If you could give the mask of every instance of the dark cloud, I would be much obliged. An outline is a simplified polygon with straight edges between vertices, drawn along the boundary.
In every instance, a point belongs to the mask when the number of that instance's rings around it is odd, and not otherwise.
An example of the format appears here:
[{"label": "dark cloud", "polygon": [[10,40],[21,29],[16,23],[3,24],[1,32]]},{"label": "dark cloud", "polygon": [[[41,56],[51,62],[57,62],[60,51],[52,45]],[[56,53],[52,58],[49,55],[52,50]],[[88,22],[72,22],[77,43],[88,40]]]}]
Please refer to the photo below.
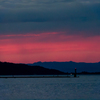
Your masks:
[{"label": "dark cloud", "polygon": [[84,31],[84,33],[86,36],[88,32],[88,35],[100,35],[99,31],[100,31],[99,26],[100,28],[100,1],[98,0],[1,0],[0,3],[0,34],[19,33],[27,33],[31,32],[35,33],[38,31],[42,32],[53,31],[63,31],[70,30],[72,31],[68,33],[71,34],[77,34],[73,31],[77,31],[78,34],[80,31]]}]

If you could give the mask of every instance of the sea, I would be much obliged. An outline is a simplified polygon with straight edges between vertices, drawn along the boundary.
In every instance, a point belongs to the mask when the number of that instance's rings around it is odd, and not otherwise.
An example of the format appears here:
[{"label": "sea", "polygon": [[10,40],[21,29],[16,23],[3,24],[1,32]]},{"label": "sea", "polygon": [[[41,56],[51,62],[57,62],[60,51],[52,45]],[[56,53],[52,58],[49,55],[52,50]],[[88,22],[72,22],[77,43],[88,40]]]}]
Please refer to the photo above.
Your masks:
[{"label": "sea", "polygon": [[79,77],[77,78],[0,78],[0,100],[100,100],[100,75],[79,75]]}]

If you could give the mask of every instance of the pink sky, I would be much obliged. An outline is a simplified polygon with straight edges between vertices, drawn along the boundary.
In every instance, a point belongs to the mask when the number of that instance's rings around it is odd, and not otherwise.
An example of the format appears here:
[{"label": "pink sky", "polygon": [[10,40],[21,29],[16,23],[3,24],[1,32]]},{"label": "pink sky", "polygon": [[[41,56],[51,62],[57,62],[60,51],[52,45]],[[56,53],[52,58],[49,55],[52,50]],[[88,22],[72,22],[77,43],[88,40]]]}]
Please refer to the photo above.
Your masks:
[{"label": "pink sky", "polygon": [[100,60],[100,45],[99,47],[100,41],[100,36],[95,36],[87,37],[79,35],[66,35],[62,32],[64,34],[62,34],[58,32],[49,32],[47,33],[33,34],[32,33],[15,35],[0,35],[0,61],[4,61],[18,63],[33,63],[39,61],[43,61],[41,62],[48,61],[67,61],[84,62],[99,62]]}]

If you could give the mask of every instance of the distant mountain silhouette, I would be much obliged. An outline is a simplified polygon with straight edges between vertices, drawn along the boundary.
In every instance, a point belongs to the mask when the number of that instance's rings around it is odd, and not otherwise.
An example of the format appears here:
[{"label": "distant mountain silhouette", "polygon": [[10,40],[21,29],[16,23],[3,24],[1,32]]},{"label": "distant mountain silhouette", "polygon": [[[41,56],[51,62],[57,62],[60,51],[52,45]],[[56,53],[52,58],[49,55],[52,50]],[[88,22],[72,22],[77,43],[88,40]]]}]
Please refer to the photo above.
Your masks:
[{"label": "distant mountain silhouette", "polygon": [[0,62],[0,75],[58,75],[63,74],[65,73],[54,69],[52,69],[44,68],[40,66],[29,66],[25,64],[17,64],[5,62]]},{"label": "distant mountain silhouette", "polygon": [[77,72],[80,72],[78,73],[83,72],[100,72],[100,62],[96,63],[88,63],[80,62],[80,63],[69,61],[71,62],[38,62],[31,64],[27,64],[29,65],[33,65],[37,66],[35,65],[46,67],[44,68],[54,69],[64,72],[69,72],[67,73],[74,72],[74,69],[77,68]]}]

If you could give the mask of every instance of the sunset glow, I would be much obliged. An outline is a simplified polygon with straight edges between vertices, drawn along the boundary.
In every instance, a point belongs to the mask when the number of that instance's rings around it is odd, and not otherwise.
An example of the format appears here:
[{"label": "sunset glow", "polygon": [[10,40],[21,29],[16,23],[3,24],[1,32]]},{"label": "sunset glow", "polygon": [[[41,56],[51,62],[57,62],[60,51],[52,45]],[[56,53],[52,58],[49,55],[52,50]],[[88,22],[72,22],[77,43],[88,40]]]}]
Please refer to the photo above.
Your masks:
[{"label": "sunset glow", "polygon": [[[20,34],[21,35],[7,35],[1,36],[2,38],[0,41],[0,56],[1,54],[0,60],[2,61],[6,61],[18,63],[31,63],[39,61],[45,62],[43,61],[69,61],[84,62],[95,62],[99,61],[100,52],[100,47],[98,46],[100,42],[100,36],[84,38],[82,36],[68,35],[63,35],[63,34],[59,36],[59,33],[55,32],[55,35],[53,31],[53,33],[44,33],[36,35],[32,34],[28,34],[24,35]],[[71,40],[73,41],[70,41]]]}]

